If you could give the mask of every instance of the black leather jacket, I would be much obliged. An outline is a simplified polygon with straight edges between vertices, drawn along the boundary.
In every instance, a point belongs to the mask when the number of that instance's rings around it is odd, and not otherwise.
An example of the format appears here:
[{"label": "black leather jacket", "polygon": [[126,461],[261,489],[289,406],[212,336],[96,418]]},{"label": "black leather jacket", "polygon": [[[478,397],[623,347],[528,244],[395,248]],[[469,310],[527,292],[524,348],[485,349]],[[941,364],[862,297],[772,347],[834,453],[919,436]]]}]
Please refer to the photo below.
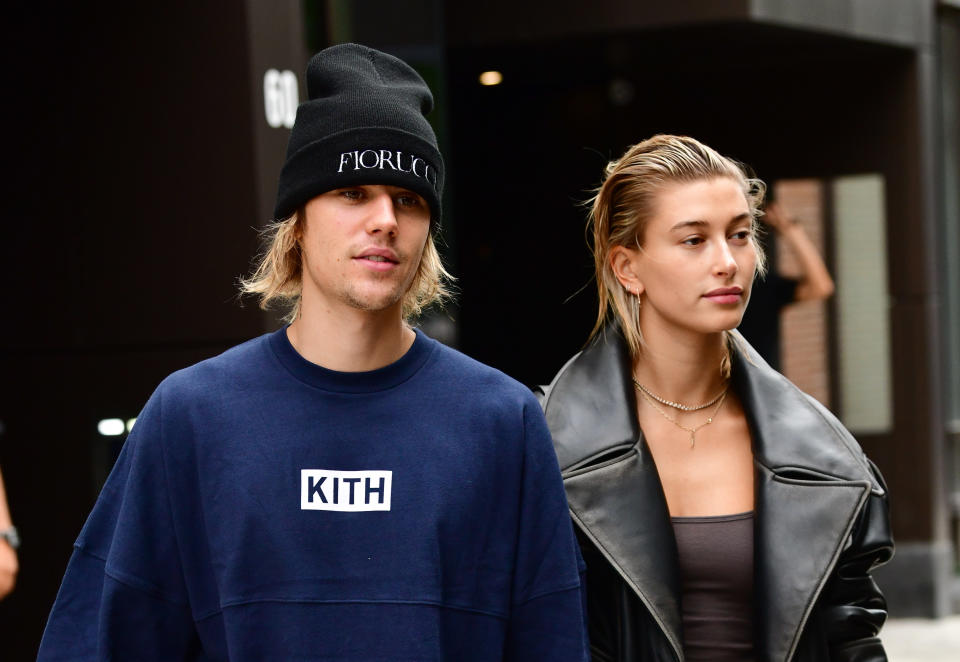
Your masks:
[{"label": "black leather jacket", "polygon": [[[884,481],[853,438],[829,411],[772,369],[736,334],[743,351],[733,352],[732,385],[744,404],[753,440],[756,471],[755,567],[754,575],[756,659],[766,661],[887,660],[877,634],[886,617],[885,601],[869,574],[872,568],[889,560],[893,551]],[[586,349],[571,359],[540,395],[557,450],[572,515],[587,565],[588,614],[594,661],[683,661],[677,553],[665,499],[653,460],[637,423],[635,394],[626,344],[617,330],[610,328]]]}]

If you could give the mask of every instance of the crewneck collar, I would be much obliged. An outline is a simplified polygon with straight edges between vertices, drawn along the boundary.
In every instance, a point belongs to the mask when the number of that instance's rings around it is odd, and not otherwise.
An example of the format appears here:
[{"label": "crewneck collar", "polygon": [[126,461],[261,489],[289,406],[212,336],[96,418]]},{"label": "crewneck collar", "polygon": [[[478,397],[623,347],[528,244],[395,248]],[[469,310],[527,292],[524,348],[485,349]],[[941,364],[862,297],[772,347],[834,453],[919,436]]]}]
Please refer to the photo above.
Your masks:
[{"label": "crewneck collar", "polygon": [[416,336],[414,342],[407,352],[395,362],[374,370],[358,372],[345,372],[328,369],[307,360],[297,352],[290,342],[287,333],[287,327],[283,327],[268,336],[269,345],[279,362],[297,379],[309,385],[328,391],[348,393],[362,393],[386,390],[398,385],[412,377],[426,362],[438,343],[424,334],[418,329],[414,329]]}]

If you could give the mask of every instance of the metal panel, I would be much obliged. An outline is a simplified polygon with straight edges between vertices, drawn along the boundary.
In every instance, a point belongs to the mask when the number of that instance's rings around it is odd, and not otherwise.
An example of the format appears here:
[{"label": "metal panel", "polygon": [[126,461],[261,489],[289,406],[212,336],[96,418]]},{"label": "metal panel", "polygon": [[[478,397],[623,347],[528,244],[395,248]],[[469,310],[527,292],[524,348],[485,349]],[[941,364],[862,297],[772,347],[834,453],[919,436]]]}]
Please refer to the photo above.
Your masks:
[{"label": "metal panel", "polygon": [[928,48],[933,42],[933,5],[931,0],[809,0],[800,3],[793,0],[751,0],[751,18],[759,21],[779,23],[799,28],[816,30],[903,46]]}]

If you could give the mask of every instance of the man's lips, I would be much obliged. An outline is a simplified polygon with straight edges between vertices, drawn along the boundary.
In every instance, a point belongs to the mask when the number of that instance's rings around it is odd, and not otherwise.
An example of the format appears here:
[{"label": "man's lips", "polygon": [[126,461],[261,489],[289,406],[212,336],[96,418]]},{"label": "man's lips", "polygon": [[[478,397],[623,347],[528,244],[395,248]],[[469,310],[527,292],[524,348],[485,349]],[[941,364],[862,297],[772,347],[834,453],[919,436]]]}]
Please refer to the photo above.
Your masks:
[{"label": "man's lips", "polygon": [[715,303],[724,304],[733,304],[738,303],[742,300],[743,290],[739,287],[727,287],[725,288],[717,288],[706,293],[704,297]]},{"label": "man's lips", "polygon": [[358,255],[352,258],[367,267],[377,271],[385,271],[391,269],[399,263],[398,256],[390,249],[370,248],[363,251]]}]

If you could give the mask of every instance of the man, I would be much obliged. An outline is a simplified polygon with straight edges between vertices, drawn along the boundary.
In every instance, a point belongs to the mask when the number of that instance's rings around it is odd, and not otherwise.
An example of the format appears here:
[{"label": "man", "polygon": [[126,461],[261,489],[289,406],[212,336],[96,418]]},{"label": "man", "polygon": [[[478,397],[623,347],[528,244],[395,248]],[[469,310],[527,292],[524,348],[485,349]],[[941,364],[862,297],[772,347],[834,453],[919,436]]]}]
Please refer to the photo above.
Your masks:
[{"label": "man", "polygon": [[442,268],[431,236],[439,221],[444,165],[427,119],[433,100],[422,79],[401,60],[365,47],[347,43],[314,55],[307,70],[309,99],[299,107],[280,181],[276,217],[261,264],[243,290],[260,294],[262,304],[287,303],[292,324],[166,378],[145,406],[78,541],[41,644],[40,660],[583,660],[587,658],[577,553],[555,456],[537,400],[513,380],[422,335],[403,320],[443,293]]}]

